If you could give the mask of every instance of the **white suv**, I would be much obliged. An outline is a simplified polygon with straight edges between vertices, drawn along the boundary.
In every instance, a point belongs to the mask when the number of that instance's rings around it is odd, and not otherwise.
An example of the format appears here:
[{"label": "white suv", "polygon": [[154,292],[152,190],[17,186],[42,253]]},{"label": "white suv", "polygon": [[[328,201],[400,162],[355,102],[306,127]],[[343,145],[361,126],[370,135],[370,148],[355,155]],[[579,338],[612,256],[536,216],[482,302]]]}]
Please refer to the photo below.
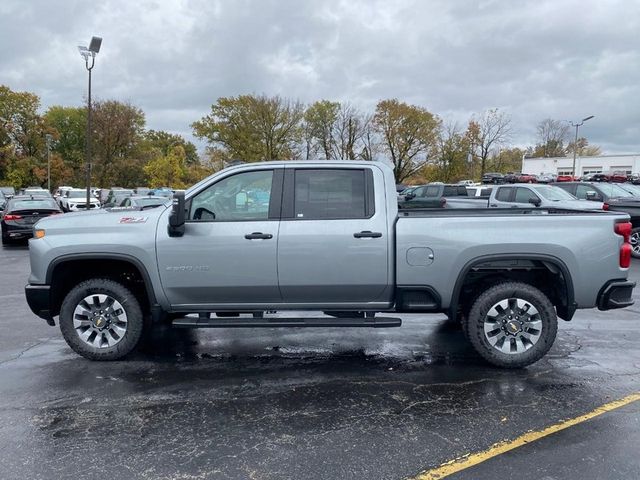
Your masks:
[{"label": "white suv", "polygon": [[[65,190],[63,194],[60,198],[60,206],[62,210],[66,212],[86,210],[86,190],[82,189],[74,189]],[[90,209],[95,209],[100,208],[100,202],[96,197],[90,196]]]}]

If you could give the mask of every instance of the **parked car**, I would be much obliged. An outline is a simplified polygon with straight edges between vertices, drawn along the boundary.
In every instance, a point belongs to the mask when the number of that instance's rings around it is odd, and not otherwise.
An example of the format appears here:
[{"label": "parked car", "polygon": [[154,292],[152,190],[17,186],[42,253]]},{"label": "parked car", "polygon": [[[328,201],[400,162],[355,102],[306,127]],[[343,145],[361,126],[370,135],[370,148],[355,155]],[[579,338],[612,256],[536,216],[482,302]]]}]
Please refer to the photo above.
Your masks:
[{"label": "parked car", "polygon": [[[24,288],[30,309],[52,325],[57,316],[64,339],[74,351],[92,360],[116,360],[130,353],[153,322],[170,321],[174,327],[400,327],[402,319],[389,317],[390,312],[446,313],[452,321],[462,321],[472,346],[485,360],[499,366],[517,369],[543,358],[555,341],[558,317],[570,321],[577,308],[613,309],[632,305],[634,282],[627,280],[630,262],[629,215],[613,212],[561,212],[537,209],[516,209],[454,212],[442,209],[398,211],[393,170],[380,162],[290,162],[253,163],[227,168],[175,196],[172,208],[157,208],[141,212],[103,211],[42,220],[35,226],[38,238],[30,241],[30,284]],[[259,318],[265,310],[326,311],[330,316]],[[255,312],[253,318],[207,318],[180,315],[221,313]],[[248,192],[263,188],[269,195],[269,204],[249,205]]]},{"label": "parked car", "polygon": [[474,186],[478,184],[472,180],[468,179],[464,180],[461,180],[456,183],[459,185],[470,186]]},{"label": "parked car", "polygon": [[[87,205],[86,198],[87,193],[85,189],[74,189],[65,190],[59,201],[61,209],[65,212],[71,212],[87,210],[86,205]],[[95,197],[90,197],[90,209],[96,209],[100,208],[100,201]]]},{"label": "parked car", "polygon": [[66,186],[59,186],[53,193],[53,197],[60,205],[60,199],[64,194],[64,192],[73,188],[74,187]]},{"label": "parked car", "polygon": [[623,183],[627,181],[628,174],[624,171],[614,171],[609,173],[609,181],[615,183]]},{"label": "parked car", "polygon": [[552,173],[548,172],[546,173],[544,172],[539,175],[538,176],[538,183],[551,183],[556,182],[557,178],[557,174]]},{"label": "parked car", "polygon": [[52,197],[51,193],[47,190],[40,187],[29,187],[22,189],[21,193],[22,195],[33,196],[48,197]]},{"label": "parked car", "polygon": [[517,184],[518,183],[537,183],[538,179],[536,175],[532,174],[521,174],[518,178]]},{"label": "parked car", "polygon": [[15,196],[8,201],[0,219],[2,242],[3,245],[8,245],[15,242],[27,240],[33,236],[33,230],[34,224],[43,218],[53,215],[63,213],[53,198],[49,197],[25,196]]},{"label": "parked car", "polygon": [[0,190],[4,195],[7,199],[9,199],[15,195],[15,191],[14,187],[10,186],[0,186]]},{"label": "parked car", "polygon": [[467,189],[464,185],[455,185],[435,183],[424,185],[416,188],[410,193],[406,194],[403,199],[398,201],[398,208],[402,209],[417,208],[439,208],[443,206],[450,197],[469,197]]},{"label": "parked car", "polygon": [[125,198],[135,195],[134,194],[133,190],[129,189],[117,188],[112,188],[109,192],[103,204],[103,207],[108,208],[119,206]]},{"label": "parked car", "polygon": [[556,183],[565,182],[570,182],[575,181],[575,177],[573,175],[567,174],[558,174],[556,178]]},{"label": "parked car", "polygon": [[167,198],[172,198],[173,196],[173,190],[167,187],[163,187],[151,190],[148,192],[150,195],[159,196]]},{"label": "parked car", "polygon": [[580,200],[563,190],[551,185],[539,184],[506,184],[492,188],[488,196],[476,198],[471,201],[452,199],[446,202],[444,208],[475,208],[479,209],[496,208],[519,208],[523,209],[532,208],[574,210],[606,210],[604,203]]},{"label": "parked car", "polygon": [[483,184],[500,184],[504,183],[504,175],[500,173],[494,172],[488,172],[483,175],[481,180]]},{"label": "parked car", "polygon": [[171,204],[171,200],[165,197],[161,197],[148,195],[142,196],[132,196],[124,198],[118,207],[131,208],[137,207],[140,208],[151,208],[159,206]]},{"label": "parked car", "polygon": [[150,194],[151,190],[150,188],[146,187],[136,187],[134,190],[134,194],[137,195],[146,195]]},{"label": "parked car", "polygon": [[630,221],[632,225],[632,230],[630,234],[630,243],[632,247],[632,255],[636,258],[640,258],[640,200],[619,185],[611,183],[602,183],[594,182],[590,183],[582,182],[574,182],[563,184],[558,186],[566,190],[578,198],[599,202],[603,202],[607,205],[609,210],[627,213],[630,217]]},{"label": "parked car", "polygon": [[521,175],[521,173],[508,172],[508,173],[504,175],[502,184],[503,183],[516,183]]},{"label": "parked car", "polygon": [[2,191],[0,189],[0,211],[4,210],[7,200],[7,199]]}]

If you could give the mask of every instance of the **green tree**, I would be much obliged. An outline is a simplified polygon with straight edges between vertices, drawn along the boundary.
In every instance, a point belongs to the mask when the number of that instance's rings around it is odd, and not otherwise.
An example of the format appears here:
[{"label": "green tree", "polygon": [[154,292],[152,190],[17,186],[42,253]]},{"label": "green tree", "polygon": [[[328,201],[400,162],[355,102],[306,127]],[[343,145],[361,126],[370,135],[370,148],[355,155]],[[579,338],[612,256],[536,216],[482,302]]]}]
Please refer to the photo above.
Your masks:
[{"label": "green tree", "polygon": [[[60,157],[66,168],[70,168],[73,173],[69,179],[67,175],[60,176],[66,180],[55,180],[53,175],[52,180],[53,186],[67,183],[76,184],[85,184],[85,153],[87,110],[85,107],[74,107],[52,106],[44,114],[45,121],[56,131],[51,147],[51,151]],[[52,165],[52,175],[54,170]]]},{"label": "green tree", "polygon": [[456,123],[449,123],[441,127],[438,138],[438,149],[436,159],[438,170],[438,178],[442,181],[450,183],[462,179],[469,176],[469,167],[468,163],[469,147],[468,138]]},{"label": "green tree", "polygon": [[384,153],[388,154],[394,165],[395,178],[398,183],[418,172],[430,159],[437,150],[438,134],[441,122],[439,118],[424,108],[400,102],[396,99],[379,101],[373,119],[373,126],[382,138],[381,148]]},{"label": "green tree", "polygon": [[92,183],[96,184],[101,187],[107,187],[115,185],[132,187],[142,184],[145,178],[143,167],[150,158],[149,153],[144,150],[142,143],[145,121],[144,112],[131,104],[112,100],[107,101],[99,101],[94,104],[93,123],[93,139],[92,146],[93,168]]},{"label": "green tree", "polygon": [[206,140],[213,147],[223,150],[227,159],[238,159],[246,161],[275,160],[290,159],[294,157],[302,135],[301,122],[304,113],[303,104],[284,99],[278,96],[273,97],[246,95],[235,97],[221,97],[212,105],[210,114],[192,124],[195,136]]},{"label": "green tree", "polygon": [[163,155],[168,155],[171,149],[177,146],[181,146],[185,153],[185,161],[187,165],[194,165],[199,162],[199,158],[196,147],[193,143],[186,140],[181,135],[175,134],[160,130],[148,130],[143,135],[147,148],[158,148]]},{"label": "green tree", "polygon": [[187,175],[186,154],[185,150],[180,144],[170,148],[167,154],[161,155],[147,163],[144,167],[144,171],[148,178],[148,183],[150,187],[155,188],[164,186],[168,186],[181,189],[185,187],[184,179]]}]

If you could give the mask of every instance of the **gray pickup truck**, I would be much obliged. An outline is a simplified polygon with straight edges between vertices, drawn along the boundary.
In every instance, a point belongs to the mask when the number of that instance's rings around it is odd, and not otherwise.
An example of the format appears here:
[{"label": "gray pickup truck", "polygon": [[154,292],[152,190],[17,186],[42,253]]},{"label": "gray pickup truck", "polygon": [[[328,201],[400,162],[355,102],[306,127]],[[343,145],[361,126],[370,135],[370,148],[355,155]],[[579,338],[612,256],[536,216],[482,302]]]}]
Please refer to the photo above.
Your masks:
[{"label": "gray pickup truck", "polygon": [[442,202],[442,207],[447,208],[529,208],[533,207],[540,208],[576,210],[601,210],[606,209],[602,201],[598,202],[578,199],[566,191],[553,185],[541,184],[511,184],[497,186],[492,189],[488,196],[481,197],[455,198],[449,198]]},{"label": "gray pickup truck", "polygon": [[[569,321],[578,308],[614,309],[631,305],[634,283],[626,280],[630,261],[629,216],[610,212],[578,212],[537,209],[473,210],[398,210],[393,172],[379,162],[288,162],[249,163],[223,170],[176,196],[173,205],[131,210],[80,212],[41,220],[34,226],[34,238],[30,241],[31,273],[25,294],[32,311],[53,326],[56,315],[64,338],[75,352],[94,360],[116,360],[133,351],[146,330],[163,321],[178,327],[396,327],[402,322],[390,313],[445,313],[451,322],[460,322],[468,339],[479,354],[494,365],[519,368],[539,360],[555,341],[558,317]],[[263,313],[284,310],[325,312],[291,319]]]}]

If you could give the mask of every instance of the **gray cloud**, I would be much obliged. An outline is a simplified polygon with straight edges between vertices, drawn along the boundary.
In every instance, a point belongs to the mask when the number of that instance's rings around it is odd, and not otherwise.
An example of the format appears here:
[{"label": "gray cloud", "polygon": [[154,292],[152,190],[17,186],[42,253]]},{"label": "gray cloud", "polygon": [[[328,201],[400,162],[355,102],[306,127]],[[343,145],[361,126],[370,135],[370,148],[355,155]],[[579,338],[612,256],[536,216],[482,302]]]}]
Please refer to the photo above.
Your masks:
[{"label": "gray cloud", "polygon": [[86,75],[75,45],[88,42],[92,34],[105,38],[94,72],[94,91],[97,97],[128,100],[146,111],[148,128],[164,129],[190,136],[189,124],[206,113],[216,97],[246,93],[282,94],[308,102],[322,98],[348,100],[364,109],[372,109],[378,99],[393,97],[424,106],[446,119],[465,123],[472,113],[496,106],[510,113],[514,122],[514,144],[526,145],[535,142],[535,124],[543,118],[574,119],[596,115],[580,132],[609,153],[640,152],[640,54],[637,38],[640,30],[640,1],[484,1],[472,2],[387,0],[383,1],[222,0],[143,1],[105,0],[101,2],[34,0],[4,0],[0,5],[0,82],[18,90],[28,90],[39,94],[44,104],[80,105],[86,90]]}]

